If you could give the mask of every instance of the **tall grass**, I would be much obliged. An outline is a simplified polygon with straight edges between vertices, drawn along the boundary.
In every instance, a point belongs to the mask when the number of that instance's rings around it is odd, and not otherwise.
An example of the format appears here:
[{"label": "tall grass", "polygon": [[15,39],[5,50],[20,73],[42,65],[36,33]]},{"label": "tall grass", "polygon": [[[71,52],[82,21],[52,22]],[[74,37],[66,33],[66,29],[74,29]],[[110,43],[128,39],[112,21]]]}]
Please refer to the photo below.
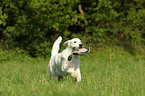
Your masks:
[{"label": "tall grass", "polygon": [[1,61],[0,64],[0,96],[144,96],[145,86],[145,82],[144,84],[145,78],[145,69],[145,60],[135,57],[128,53],[123,51],[121,51],[117,48],[110,48],[112,49],[107,49],[98,51],[93,54],[91,52],[83,56],[81,56],[81,65],[80,70],[81,68],[82,81],[78,83],[73,81],[70,76],[67,80],[67,78],[64,78],[64,80],[60,81],[55,80],[55,81],[50,80],[47,70],[49,59],[42,59],[36,58],[38,59],[31,58],[27,56],[21,57],[23,56],[15,56],[15,58],[11,57],[12,58],[7,61]]}]

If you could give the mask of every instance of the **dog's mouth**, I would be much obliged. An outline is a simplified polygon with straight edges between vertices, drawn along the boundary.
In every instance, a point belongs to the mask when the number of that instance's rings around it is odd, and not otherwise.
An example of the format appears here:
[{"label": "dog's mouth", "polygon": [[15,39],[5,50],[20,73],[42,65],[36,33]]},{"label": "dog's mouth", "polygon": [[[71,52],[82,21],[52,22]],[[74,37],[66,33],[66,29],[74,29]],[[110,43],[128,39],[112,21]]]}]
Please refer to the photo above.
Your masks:
[{"label": "dog's mouth", "polygon": [[74,50],[73,49],[72,54],[75,55],[83,55],[90,51],[90,45],[89,48],[82,47],[84,46],[82,45],[78,48],[80,49]]}]

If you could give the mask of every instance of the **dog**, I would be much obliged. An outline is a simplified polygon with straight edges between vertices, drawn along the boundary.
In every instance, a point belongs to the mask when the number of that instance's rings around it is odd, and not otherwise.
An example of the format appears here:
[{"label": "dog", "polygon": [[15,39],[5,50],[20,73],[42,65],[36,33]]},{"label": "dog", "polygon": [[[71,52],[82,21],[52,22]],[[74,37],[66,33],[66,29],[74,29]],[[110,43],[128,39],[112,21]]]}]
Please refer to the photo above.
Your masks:
[{"label": "dog", "polygon": [[[65,49],[60,53],[58,53],[60,47],[59,46],[62,40],[62,38],[60,35],[57,40],[54,42],[51,53],[51,56],[48,67],[50,77],[53,78],[57,77],[59,79],[64,77],[65,76],[71,75],[73,78],[77,80],[77,82],[80,82],[81,80],[80,65],[80,55],[73,55],[72,52],[76,50],[78,50],[78,49],[83,47],[83,45],[80,39],[76,38],[74,38],[65,42],[63,45],[68,47],[65,48],[67,49]],[[68,59],[68,58],[72,53],[72,58],[69,62]]]}]

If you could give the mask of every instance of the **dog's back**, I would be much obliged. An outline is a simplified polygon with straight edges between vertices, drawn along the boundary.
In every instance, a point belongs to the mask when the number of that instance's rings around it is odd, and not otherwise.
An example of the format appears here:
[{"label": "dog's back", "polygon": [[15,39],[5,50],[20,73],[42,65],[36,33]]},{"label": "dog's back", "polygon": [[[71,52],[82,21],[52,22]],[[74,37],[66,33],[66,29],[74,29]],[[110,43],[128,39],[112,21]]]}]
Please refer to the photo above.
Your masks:
[{"label": "dog's back", "polygon": [[51,53],[51,56],[53,56],[57,54],[58,54],[59,49],[60,47],[59,46],[62,40],[62,37],[60,35],[57,40],[54,42]]}]

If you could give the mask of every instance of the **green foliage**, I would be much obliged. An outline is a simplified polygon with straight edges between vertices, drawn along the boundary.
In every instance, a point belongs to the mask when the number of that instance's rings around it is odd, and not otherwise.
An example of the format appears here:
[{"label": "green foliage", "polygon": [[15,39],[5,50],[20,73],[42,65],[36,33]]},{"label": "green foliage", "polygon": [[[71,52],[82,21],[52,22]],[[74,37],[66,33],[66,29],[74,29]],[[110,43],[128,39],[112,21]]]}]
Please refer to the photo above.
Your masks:
[{"label": "green foliage", "polygon": [[7,51],[9,50],[4,50],[0,49],[0,62],[4,62],[9,61],[15,59],[13,58],[18,59],[27,58],[28,59],[30,57],[26,51],[27,50],[21,50],[23,49],[16,48],[15,50],[11,50]]},{"label": "green foliage", "polygon": [[[107,44],[110,45],[114,44],[115,45],[121,46],[128,50],[134,50],[133,53],[144,46],[145,38],[144,39],[145,33],[145,6],[144,8],[145,1],[141,0],[132,0],[134,1],[126,0],[120,0],[116,1],[112,0],[89,0],[91,1],[83,0],[17,0],[13,1],[9,0],[2,0],[0,3],[0,46],[4,46],[1,48],[12,49],[18,48],[29,52],[33,56],[37,56],[41,55],[45,56],[50,54],[52,44],[59,35],[62,35],[64,38],[64,40],[75,37],[81,38],[84,43],[91,45],[94,47],[99,47],[103,46]],[[83,13],[81,13],[79,8],[80,4],[82,9]]]},{"label": "green foliage", "polygon": [[6,24],[6,20],[8,17],[5,12],[3,15],[2,8],[1,6],[0,8],[0,26],[2,24],[4,27]]}]

